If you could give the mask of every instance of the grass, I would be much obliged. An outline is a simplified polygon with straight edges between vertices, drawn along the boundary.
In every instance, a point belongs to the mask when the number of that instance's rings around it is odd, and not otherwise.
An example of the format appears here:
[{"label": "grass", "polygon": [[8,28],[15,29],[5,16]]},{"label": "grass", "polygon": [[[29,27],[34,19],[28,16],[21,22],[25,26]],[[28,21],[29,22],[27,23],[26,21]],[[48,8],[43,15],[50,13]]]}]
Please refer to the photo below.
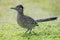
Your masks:
[{"label": "grass", "polygon": [[[60,3],[59,0],[56,1],[55,0],[11,0],[9,1],[9,0],[0,0],[0,40],[60,40],[60,20],[59,19],[60,19],[60,10],[59,9],[60,9],[60,6],[59,5]],[[58,19],[54,21],[44,22],[43,23],[38,23],[39,24],[39,26],[35,27],[35,29],[32,30],[32,34],[28,34],[28,33],[24,35],[24,33],[27,30],[21,27],[16,23],[16,15],[17,15],[17,12],[16,11],[10,9],[11,7],[15,7],[16,5],[21,4],[26,8],[24,8],[24,13],[25,13],[25,15],[31,16],[32,18],[34,18],[34,19],[46,18],[46,17],[58,16]],[[35,31],[33,32],[33,31]],[[36,32],[34,33],[34,32]]]}]

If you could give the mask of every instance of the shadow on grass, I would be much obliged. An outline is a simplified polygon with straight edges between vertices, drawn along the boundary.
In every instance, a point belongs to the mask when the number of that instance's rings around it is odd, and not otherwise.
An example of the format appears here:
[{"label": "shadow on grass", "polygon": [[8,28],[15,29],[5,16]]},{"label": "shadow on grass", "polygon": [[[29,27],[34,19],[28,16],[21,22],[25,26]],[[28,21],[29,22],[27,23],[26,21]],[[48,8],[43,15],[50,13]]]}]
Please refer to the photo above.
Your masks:
[{"label": "shadow on grass", "polygon": [[31,40],[29,39],[33,36],[41,36],[39,35],[41,34],[37,33],[34,32],[30,34],[28,33],[23,34],[22,37],[27,38],[29,40]]},{"label": "shadow on grass", "polygon": [[[47,37],[48,35],[51,35],[50,32],[45,32],[44,30],[43,32],[39,32],[39,33],[35,32],[32,31],[32,33],[30,34],[29,33],[20,33],[16,35],[19,36],[25,39],[26,38],[27,40],[31,40],[32,37],[34,38],[34,37],[39,37],[40,38],[41,36],[46,36]],[[47,36],[46,35],[47,35]]]}]

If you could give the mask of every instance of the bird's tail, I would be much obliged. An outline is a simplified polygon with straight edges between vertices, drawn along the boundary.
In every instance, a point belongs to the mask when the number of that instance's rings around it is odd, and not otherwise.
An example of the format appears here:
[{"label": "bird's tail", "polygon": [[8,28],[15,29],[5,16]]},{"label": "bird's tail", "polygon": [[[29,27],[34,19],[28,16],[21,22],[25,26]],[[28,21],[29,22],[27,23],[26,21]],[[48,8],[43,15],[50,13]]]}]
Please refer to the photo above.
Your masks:
[{"label": "bird's tail", "polygon": [[38,22],[43,22],[55,20],[58,18],[56,17],[53,17],[49,18],[41,19],[35,20]]}]

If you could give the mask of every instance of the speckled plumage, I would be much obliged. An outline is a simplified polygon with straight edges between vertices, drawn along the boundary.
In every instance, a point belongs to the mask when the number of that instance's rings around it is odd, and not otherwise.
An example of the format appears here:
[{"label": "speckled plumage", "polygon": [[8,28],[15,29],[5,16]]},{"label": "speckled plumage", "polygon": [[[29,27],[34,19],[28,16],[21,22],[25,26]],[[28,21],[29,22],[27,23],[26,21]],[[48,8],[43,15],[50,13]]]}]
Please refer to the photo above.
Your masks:
[{"label": "speckled plumage", "polygon": [[18,14],[17,17],[17,22],[21,27],[26,28],[30,28],[28,29],[33,28],[35,28],[33,27],[38,26],[37,22],[30,17],[28,16]]}]

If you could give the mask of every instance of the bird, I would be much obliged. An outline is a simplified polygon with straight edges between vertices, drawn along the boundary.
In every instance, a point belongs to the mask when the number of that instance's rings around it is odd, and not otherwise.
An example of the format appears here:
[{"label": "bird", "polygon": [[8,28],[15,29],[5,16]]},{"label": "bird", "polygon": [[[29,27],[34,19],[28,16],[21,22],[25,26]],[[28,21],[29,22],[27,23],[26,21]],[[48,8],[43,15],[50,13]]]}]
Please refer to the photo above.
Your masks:
[{"label": "bird", "polygon": [[24,9],[23,5],[18,5],[15,7],[11,7],[11,9],[13,9],[17,11],[17,24],[23,28],[26,28],[27,29],[25,33],[29,32],[30,34],[32,30],[32,29],[36,27],[34,26],[39,26],[38,23],[39,22],[43,22],[55,20],[58,18],[56,17],[52,17],[43,19],[39,19],[35,20],[31,17],[24,14]]}]

